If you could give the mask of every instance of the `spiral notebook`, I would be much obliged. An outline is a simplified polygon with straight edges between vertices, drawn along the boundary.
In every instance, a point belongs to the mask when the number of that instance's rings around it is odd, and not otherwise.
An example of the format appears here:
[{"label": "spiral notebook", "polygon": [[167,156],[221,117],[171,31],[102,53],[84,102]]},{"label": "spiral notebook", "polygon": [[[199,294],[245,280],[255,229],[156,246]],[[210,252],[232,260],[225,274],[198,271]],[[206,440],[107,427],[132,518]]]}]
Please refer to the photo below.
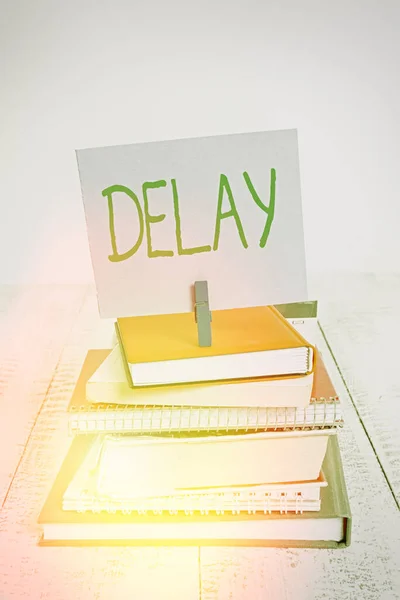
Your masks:
[{"label": "spiral notebook", "polygon": [[343,424],[341,405],[320,355],[316,352],[316,364],[310,404],[303,408],[267,407],[246,407],[136,406],[115,403],[116,398],[110,397],[110,403],[91,404],[86,397],[86,384],[95,371],[110,354],[111,350],[89,350],[85,360],[69,406],[69,429],[71,434],[103,432],[126,433],[176,433],[182,431],[205,432],[211,431],[230,432],[239,432],[265,430],[297,430],[309,428],[339,427]]},{"label": "spiral notebook", "polygon": [[[75,489],[75,497],[66,493],[97,436],[78,436],[74,440],[39,517],[39,523],[44,530],[40,545],[105,545],[114,544],[215,545],[295,547],[332,547],[349,546],[351,533],[351,516],[338,444],[336,437],[331,435],[323,464],[321,478],[307,489],[306,484],[290,484],[284,489],[280,483],[265,490],[265,497],[255,507],[230,503],[237,491],[227,492],[226,503],[217,496],[213,505],[207,507],[198,500],[176,499],[175,506],[159,504],[135,510],[132,503],[124,506],[114,502],[94,503],[83,491],[89,486],[83,479]],[[284,507],[290,500],[281,495],[274,511],[268,503],[268,494],[278,490],[280,494],[289,493],[290,486],[294,491],[298,485],[297,491],[309,495],[320,496],[320,511],[301,510],[302,500],[297,496],[298,513],[293,505]],[[75,502],[80,511],[71,510],[70,500]]]}]

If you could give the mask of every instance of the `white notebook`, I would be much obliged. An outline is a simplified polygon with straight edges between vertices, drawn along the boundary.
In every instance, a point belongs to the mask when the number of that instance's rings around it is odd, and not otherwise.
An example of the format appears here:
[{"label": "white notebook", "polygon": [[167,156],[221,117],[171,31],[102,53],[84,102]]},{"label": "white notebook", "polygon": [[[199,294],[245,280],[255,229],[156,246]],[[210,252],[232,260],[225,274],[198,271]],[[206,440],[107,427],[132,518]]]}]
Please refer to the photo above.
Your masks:
[{"label": "white notebook", "polygon": [[335,430],[312,430],[314,431],[245,434],[241,435],[167,438],[122,436],[105,436],[101,446],[98,468],[96,472],[96,489],[100,495],[113,499],[165,496],[177,493],[185,493],[186,489],[251,485],[317,480],[319,476],[329,437]]},{"label": "white notebook", "polygon": [[[192,514],[197,511],[204,515],[212,512],[221,513],[228,511],[239,514],[243,511],[248,513],[259,512],[270,513],[275,510],[284,513],[291,512],[316,511],[320,510],[320,490],[327,485],[322,472],[315,481],[261,484],[257,485],[179,489],[166,495],[146,495],[146,488],[135,486],[130,493],[119,493],[119,488],[105,494],[100,481],[104,476],[103,470],[110,466],[102,464],[102,452],[103,438],[98,435],[63,496],[63,510],[103,512],[113,512],[117,511],[160,514],[165,511],[171,514],[182,512]],[[138,469],[132,469],[135,474]]]}]

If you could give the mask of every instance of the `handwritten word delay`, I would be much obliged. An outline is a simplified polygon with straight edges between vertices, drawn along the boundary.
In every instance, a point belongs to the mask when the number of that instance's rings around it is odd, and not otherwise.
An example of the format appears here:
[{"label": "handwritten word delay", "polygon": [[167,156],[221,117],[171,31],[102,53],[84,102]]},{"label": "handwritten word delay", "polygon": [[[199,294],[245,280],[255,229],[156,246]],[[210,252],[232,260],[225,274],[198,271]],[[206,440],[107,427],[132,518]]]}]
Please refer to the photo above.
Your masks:
[{"label": "handwritten word delay", "polygon": [[[136,194],[130,189],[122,185],[114,185],[103,190],[102,195],[108,199],[109,226],[112,250],[112,254],[108,257],[111,262],[118,262],[126,260],[133,256],[141,246],[145,233],[147,242],[147,254],[149,258],[166,257],[174,256],[174,250],[157,250],[153,248],[150,227],[165,220],[166,214],[151,215],[149,209],[148,190],[167,187],[167,182],[163,180],[149,182],[144,182],[142,186],[143,204],[143,209]],[[220,176],[213,244],[188,248],[183,247],[181,222],[177,184],[175,178],[170,181],[172,193],[174,212],[177,255],[191,255],[218,250],[222,220],[229,218],[234,219],[240,240],[244,248],[248,248],[248,244],[243,227],[235,202],[232,190],[227,175],[221,174]],[[136,242],[127,252],[118,253],[114,216],[113,193],[122,192],[131,198],[136,207],[139,224],[139,232]],[[270,170],[270,194],[268,207],[262,202],[247,172],[243,172],[243,177],[252,199],[255,203],[266,216],[265,226],[259,242],[261,248],[265,247],[274,217],[275,205],[276,173],[275,169]],[[230,207],[225,213],[222,209],[224,194],[227,197]]]}]

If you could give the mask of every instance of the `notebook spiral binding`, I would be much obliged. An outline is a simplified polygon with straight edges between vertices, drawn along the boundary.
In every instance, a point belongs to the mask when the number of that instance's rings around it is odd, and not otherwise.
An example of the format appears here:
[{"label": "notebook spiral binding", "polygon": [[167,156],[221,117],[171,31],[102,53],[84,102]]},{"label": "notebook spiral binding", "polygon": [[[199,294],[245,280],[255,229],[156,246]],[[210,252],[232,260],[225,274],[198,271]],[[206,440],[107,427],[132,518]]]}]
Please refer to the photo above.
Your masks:
[{"label": "notebook spiral binding", "polygon": [[141,406],[109,405],[105,406],[91,406],[89,410],[85,407],[71,412],[69,420],[69,430],[71,434],[105,432],[145,434],[166,434],[172,435],[180,433],[199,434],[211,432],[224,433],[236,433],[264,431],[287,431],[339,427],[343,425],[341,405],[338,397],[330,398],[313,399],[306,408],[259,407],[223,407]]},{"label": "notebook spiral binding", "polygon": [[[104,512],[111,514],[121,513],[126,514],[135,514],[145,516],[170,516],[183,515],[187,516],[198,515],[240,515],[271,514],[275,512],[286,514],[292,512],[296,514],[302,514],[309,506],[305,507],[304,498],[302,492],[283,492],[253,492],[245,493],[241,492],[209,494],[172,496],[142,500],[122,501],[89,497],[83,493],[78,503],[76,511],[80,513],[91,512],[97,514]],[[319,505],[319,501],[312,502]],[[68,510],[68,506],[63,508]]]}]

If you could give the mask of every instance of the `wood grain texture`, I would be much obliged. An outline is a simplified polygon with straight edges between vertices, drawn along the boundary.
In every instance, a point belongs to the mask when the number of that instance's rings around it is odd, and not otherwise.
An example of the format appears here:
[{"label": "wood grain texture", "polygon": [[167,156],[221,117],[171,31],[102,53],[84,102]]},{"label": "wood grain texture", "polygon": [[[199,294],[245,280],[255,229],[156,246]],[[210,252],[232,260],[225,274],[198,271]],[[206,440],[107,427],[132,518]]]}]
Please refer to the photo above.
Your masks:
[{"label": "wood grain texture", "polygon": [[[99,599],[189,599],[304,600],[324,598],[391,600],[400,599],[399,562],[400,530],[399,513],[370,441],[349,397],[330,353],[321,336],[320,346],[329,371],[344,403],[346,425],[339,435],[354,522],[352,547],[344,550],[288,550],[268,548],[112,548],[39,548],[36,543],[40,534],[37,517],[69,445],[66,410],[75,381],[88,347],[108,347],[113,338],[112,324],[99,322],[94,289],[66,287],[61,291],[0,289],[1,370],[1,403],[3,433],[7,434],[8,422],[10,434],[0,437],[0,452],[6,466],[0,472],[15,473],[0,516],[0,598]],[[340,314],[333,302],[323,313],[324,330],[331,326],[331,337],[341,344],[332,315]],[[345,373],[347,361],[355,361],[353,354],[345,349],[335,357]],[[34,354],[31,366],[20,348],[24,345]],[[355,394],[362,371],[355,365],[354,372],[359,374],[352,382]],[[392,373],[391,383],[384,383],[389,390],[396,384]],[[392,431],[394,423],[385,423],[386,431]],[[14,441],[16,451],[8,452]],[[24,328],[19,322],[25,313]],[[34,333],[27,341],[26,331]],[[19,391],[16,400],[12,391]],[[3,491],[8,483],[3,479]]]},{"label": "wood grain texture", "polygon": [[318,297],[322,299],[319,318],[321,326],[342,373],[361,421],[380,461],[397,502],[400,508],[400,383],[399,373],[400,317],[400,275],[392,275],[360,274],[356,276],[347,274],[336,274],[334,278],[327,276],[320,276],[316,283]]},{"label": "wood grain texture", "polygon": [[[50,332],[46,325],[47,338],[44,344],[56,357],[60,342],[64,346],[42,406],[37,401],[37,407],[40,411],[0,515],[0,598],[46,598],[57,600],[104,598],[130,600],[134,598],[155,598],[172,600],[183,598],[190,600],[199,599],[198,548],[42,548],[37,545],[40,534],[37,517],[70,444],[67,431],[66,409],[87,348],[95,337],[102,346],[103,331],[106,339],[110,339],[110,329],[99,326],[94,291],[86,295],[65,341],[62,308],[65,304],[66,322],[70,313],[69,298],[57,299],[59,317]],[[28,394],[18,396],[21,414],[32,401]],[[8,441],[0,438],[1,455],[6,454]],[[34,398],[43,399],[34,389]],[[25,430],[25,422],[21,420],[21,429]]]},{"label": "wood grain texture", "polygon": [[88,286],[46,286],[28,287],[1,286],[0,292],[0,408],[3,417],[0,421],[0,438],[3,451],[0,463],[0,507],[4,501],[17,466],[43,403],[69,333],[88,291]]}]

